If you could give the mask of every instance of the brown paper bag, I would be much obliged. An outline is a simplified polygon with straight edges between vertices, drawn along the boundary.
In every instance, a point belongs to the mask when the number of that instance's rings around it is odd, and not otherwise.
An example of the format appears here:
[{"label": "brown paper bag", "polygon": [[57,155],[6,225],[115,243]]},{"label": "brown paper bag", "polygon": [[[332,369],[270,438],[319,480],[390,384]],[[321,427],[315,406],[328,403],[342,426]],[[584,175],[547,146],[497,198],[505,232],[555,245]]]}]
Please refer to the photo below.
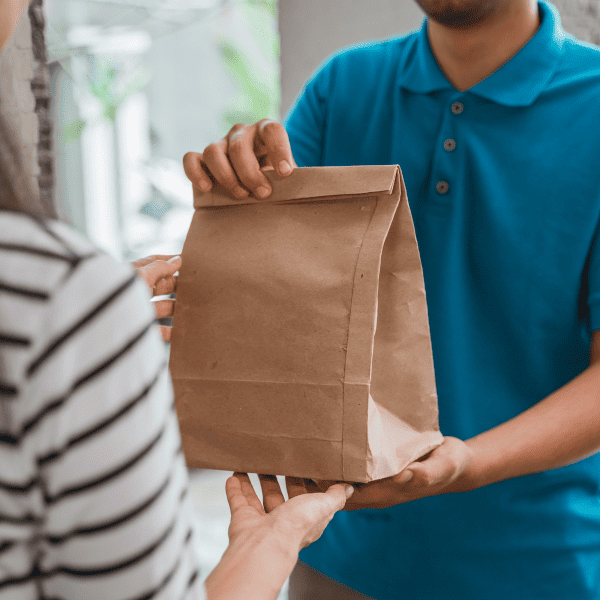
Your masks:
[{"label": "brown paper bag", "polygon": [[398,166],[361,166],[353,167],[297,168],[289,178],[280,178],[272,171],[265,172],[275,190],[268,200],[235,200],[219,189],[194,196],[195,214],[183,249],[174,316],[170,364],[185,456],[190,467],[206,468],[354,482],[365,482],[393,475],[441,443],[424,285],[417,245],[401,172]]}]

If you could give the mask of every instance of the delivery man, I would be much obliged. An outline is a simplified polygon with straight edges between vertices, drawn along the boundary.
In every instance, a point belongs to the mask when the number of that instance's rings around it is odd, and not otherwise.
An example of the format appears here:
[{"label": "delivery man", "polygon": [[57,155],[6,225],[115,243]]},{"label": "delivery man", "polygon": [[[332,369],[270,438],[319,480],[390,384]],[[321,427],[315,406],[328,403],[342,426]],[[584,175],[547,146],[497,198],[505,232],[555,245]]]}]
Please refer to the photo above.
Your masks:
[{"label": "delivery man", "polygon": [[269,120],[233,127],[224,139],[184,158],[185,171],[196,187],[208,191],[216,180],[242,199],[250,193],[265,199],[272,190],[259,167],[270,165],[284,177],[296,167],[399,163],[402,168],[419,243],[427,293],[443,444],[426,458],[393,477],[361,486],[318,541],[303,551],[290,581],[290,600],[370,597],[379,600],[600,600],[600,428],[600,111],[600,50],[563,32],[556,7],[543,0],[416,0],[428,15],[421,29],[406,36],[343,50],[325,62],[303,89],[284,126]]}]

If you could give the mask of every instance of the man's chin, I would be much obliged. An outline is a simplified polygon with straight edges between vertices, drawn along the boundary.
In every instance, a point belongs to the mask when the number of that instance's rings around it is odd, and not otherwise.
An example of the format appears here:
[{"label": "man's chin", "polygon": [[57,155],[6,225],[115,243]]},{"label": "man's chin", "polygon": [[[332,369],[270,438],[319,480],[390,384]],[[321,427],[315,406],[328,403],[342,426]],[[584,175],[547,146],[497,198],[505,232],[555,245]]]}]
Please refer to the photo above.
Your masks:
[{"label": "man's chin", "polygon": [[429,18],[443,26],[454,29],[467,29],[481,25],[495,14],[502,0],[416,0],[416,1]]}]

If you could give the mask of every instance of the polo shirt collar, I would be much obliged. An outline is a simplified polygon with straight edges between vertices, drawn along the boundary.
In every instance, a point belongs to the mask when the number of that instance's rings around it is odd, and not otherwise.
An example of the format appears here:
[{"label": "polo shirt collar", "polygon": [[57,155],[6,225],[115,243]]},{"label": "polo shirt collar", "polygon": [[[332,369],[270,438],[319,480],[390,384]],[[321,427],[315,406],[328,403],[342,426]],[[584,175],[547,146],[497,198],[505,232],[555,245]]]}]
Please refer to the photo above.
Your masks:
[{"label": "polo shirt collar", "polygon": [[[509,106],[529,106],[535,101],[545,88],[556,70],[566,34],[562,28],[559,13],[553,5],[544,0],[540,0],[538,4],[540,13],[541,26],[531,40],[514,56],[495,72],[467,91],[492,101]],[[439,67],[430,47],[427,34],[427,18],[417,33],[411,56],[402,62],[399,69],[399,82],[401,87],[416,93],[426,93],[453,88]]]}]

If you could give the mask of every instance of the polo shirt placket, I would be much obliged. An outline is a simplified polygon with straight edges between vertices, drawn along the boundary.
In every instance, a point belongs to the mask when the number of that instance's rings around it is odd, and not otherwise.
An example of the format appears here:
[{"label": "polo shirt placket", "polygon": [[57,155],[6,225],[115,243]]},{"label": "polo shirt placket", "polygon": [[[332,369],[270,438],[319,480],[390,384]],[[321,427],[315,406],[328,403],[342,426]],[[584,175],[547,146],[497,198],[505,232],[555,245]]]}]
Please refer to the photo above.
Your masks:
[{"label": "polo shirt placket", "polygon": [[435,145],[434,155],[432,163],[433,166],[429,194],[429,205],[442,204],[451,204],[454,196],[453,184],[455,180],[453,176],[460,165],[461,157],[461,151],[457,149],[457,141],[460,137],[461,117],[464,111],[464,93],[459,95],[453,94],[450,99],[449,110],[444,111],[444,116],[442,120]]}]

